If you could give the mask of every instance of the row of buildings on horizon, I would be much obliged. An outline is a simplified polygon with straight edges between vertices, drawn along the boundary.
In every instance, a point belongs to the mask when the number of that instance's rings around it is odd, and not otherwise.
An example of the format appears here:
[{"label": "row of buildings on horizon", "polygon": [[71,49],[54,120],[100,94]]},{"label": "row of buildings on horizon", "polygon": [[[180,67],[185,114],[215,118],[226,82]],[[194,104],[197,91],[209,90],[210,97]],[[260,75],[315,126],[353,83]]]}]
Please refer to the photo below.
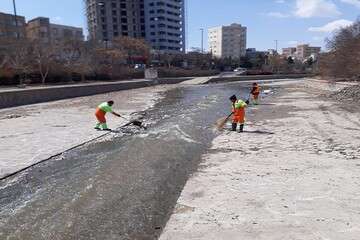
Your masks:
[{"label": "row of buildings on horizon", "polygon": [[0,12],[0,38],[13,39],[25,39],[37,40],[41,41],[45,43],[49,43],[66,39],[73,39],[82,41],[84,40],[83,29],[81,28],[70,26],[55,24],[51,23],[49,18],[43,17],[39,17],[26,22],[25,17],[21,16],[17,16],[16,21],[14,15]]},{"label": "row of buildings on horizon", "polygon": [[295,47],[283,48],[282,51],[282,55],[286,57],[291,57],[296,59],[303,60],[308,58],[311,57],[311,56],[316,58],[319,54],[321,51],[321,47],[317,47],[311,46],[308,44],[300,44]]},{"label": "row of buildings on horizon", "polygon": [[[115,37],[126,36],[145,39],[152,48],[158,50],[171,53],[185,52],[185,0],[89,0],[85,0],[86,14],[89,32],[89,36],[88,40],[92,40],[106,42],[111,42]],[[17,16],[16,21],[13,14],[0,13],[0,37],[38,39],[47,42],[63,39],[69,39],[84,40],[83,29],[75,27],[55,24],[51,23],[49,18],[41,17],[26,22],[24,16]]]},{"label": "row of buildings on horizon", "polygon": [[[221,26],[208,29],[208,35],[209,51],[215,56],[219,58],[227,58],[238,59],[246,56],[250,58],[255,58],[260,55],[271,55],[278,54],[277,49],[270,49],[267,51],[258,51],[254,48],[247,48],[247,27],[241,25],[241,24],[234,23],[228,26]],[[321,47],[314,47],[307,44],[300,44],[295,47],[283,48],[282,51],[282,55],[285,57],[291,57],[300,60],[304,60],[312,56],[317,56],[321,51]]]},{"label": "row of buildings on horizon", "polygon": [[[89,34],[88,39],[107,43],[120,36],[126,36],[145,39],[153,49],[169,53],[184,53],[186,48],[185,44],[186,34],[185,27],[186,23],[185,0],[85,0],[86,15]],[[47,43],[65,39],[73,39],[84,41],[84,36],[82,28],[51,23],[50,19],[45,17],[39,17],[26,22],[24,16],[18,16],[16,22],[13,14],[0,13],[0,37],[16,38],[17,37],[35,40],[40,40]],[[220,58],[226,58],[239,59],[246,56],[251,57],[255,57],[262,54],[272,55],[277,54],[277,50],[271,49],[267,51],[257,51],[253,48],[247,48],[247,27],[234,23],[228,26],[221,26],[208,29],[208,35],[209,51],[214,56]],[[303,44],[296,47],[284,48],[281,54],[286,57],[291,57],[302,60],[314,55],[318,55],[321,51],[321,47],[313,47],[307,44]]]}]

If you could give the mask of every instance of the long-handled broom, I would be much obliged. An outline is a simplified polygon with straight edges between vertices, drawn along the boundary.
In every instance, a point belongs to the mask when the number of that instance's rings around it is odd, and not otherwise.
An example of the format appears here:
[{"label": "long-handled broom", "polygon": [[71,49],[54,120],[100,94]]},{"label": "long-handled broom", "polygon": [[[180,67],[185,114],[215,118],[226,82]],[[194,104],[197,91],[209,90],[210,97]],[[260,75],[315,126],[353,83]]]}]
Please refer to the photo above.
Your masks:
[{"label": "long-handled broom", "polygon": [[217,120],[216,125],[217,130],[220,130],[218,131],[222,130],[227,122],[233,114],[232,112],[231,114],[226,117],[220,118],[222,119]]},{"label": "long-handled broom", "polygon": [[253,94],[250,93],[248,98],[245,103],[248,105],[250,105],[251,99],[251,95]]}]

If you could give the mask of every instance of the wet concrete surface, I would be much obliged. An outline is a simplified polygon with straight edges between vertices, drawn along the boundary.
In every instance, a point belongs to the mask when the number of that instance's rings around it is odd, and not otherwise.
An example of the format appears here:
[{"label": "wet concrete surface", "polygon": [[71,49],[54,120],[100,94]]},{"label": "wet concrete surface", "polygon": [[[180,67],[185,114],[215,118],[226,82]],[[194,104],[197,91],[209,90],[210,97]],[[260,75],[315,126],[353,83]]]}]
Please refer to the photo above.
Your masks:
[{"label": "wet concrete surface", "polygon": [[202,154],[208,150],[212,140],[219,134],[212,128],[217,119],[228,114],[230,109],[228,97],[235,93],[246,99],[249,85],[236,83],[219,85],[197,86],[184,86],[165,92],[166,96],[151,110],[144,114],[144,121],[150,123],[148,131],[139,131],[134,128],[120,130],[110,138],[91,143],[43,163],[17,175],[0,182],[0,239],[142,239],[157,239],[166,223],[189,176],[197,169]]}]

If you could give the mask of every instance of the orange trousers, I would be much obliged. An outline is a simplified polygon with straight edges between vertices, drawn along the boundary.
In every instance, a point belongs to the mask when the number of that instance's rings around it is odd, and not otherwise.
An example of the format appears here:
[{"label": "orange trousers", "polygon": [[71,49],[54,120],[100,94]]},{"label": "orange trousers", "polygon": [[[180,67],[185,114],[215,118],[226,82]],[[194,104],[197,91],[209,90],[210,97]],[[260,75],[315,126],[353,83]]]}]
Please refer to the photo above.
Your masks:
[{"label": "orange trousers", "polygon": [[96,117],[100,124],[101,123],[106,123],[105,113],[106,114],[102,109],[101,111],[101,109],[97,108],[95,114]]},{"label": "orange trousers", "polygon": [[241,109],[236,109],[234,112],[233,119],[232,117],[232,122],[235,123],[244,124],[245,122],[245,108],[239,108]]}]

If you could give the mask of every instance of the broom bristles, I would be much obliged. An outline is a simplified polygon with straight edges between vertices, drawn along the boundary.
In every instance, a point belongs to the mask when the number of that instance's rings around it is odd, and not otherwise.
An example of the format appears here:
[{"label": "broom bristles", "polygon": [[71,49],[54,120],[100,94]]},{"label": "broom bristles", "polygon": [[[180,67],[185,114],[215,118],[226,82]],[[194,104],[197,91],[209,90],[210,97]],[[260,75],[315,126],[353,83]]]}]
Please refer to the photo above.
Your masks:
[{"label": "broom bristles", "polygon": [[220,119],[219,119],[216,124],[216,128],[219,130],[222,130],[229,119],[228,117],[224,117]]}]

